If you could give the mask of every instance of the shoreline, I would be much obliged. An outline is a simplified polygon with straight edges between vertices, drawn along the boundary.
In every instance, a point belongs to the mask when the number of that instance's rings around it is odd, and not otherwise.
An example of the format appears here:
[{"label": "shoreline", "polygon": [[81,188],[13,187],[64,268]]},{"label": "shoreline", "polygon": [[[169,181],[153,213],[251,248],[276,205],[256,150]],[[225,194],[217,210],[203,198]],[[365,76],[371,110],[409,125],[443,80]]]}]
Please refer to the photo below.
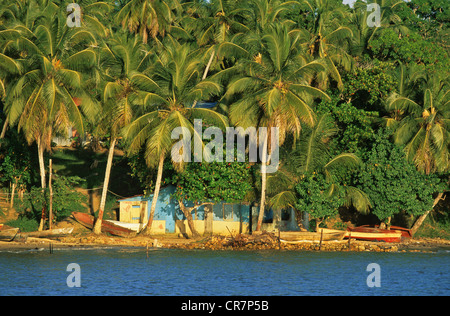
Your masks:
[{"label": "shoreline", "polygon": [[293,244],[288,244],[276,241],[257,243],[237,244],[235,240],[229,237],[221,236],[201,237],[197,239],[188,239],[180,237],[157,235],[149,237],[143,237],[125,238],[112,236],[88,234],[84,234],[80,236],[71,236],[52,239],[42,238],[30,238],[25,242],[19,242],[15,241],[9,242],[0,241],[0,253],[5,252],[16,252],[37,250],[41,251],[45,250],[49,251],[51,246],[54,250],[60,248],[110,248],[121,247],[174,249],[197,250],[228,250],[239,251],[270,250],[314,251],[369,252],[436,252],[440,250],[446,250],[450,251],[450,240],[435,238],[413,238],[400,243],[372,242],[367,241],[353,240],[349,243],[348,240],[336,241],[323,241],[322,243],[309,241],[300,242]]}]

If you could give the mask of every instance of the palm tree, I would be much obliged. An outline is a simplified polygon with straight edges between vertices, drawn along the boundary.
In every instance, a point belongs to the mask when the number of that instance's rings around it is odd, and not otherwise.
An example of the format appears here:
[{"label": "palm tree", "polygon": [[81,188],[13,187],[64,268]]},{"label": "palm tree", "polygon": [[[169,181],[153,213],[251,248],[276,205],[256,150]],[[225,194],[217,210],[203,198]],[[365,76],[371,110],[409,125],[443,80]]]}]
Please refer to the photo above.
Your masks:
[{"label": "palm tree", "polygon": [[271,0],[250,0],[246,5],[247,9],[250,13],[251,28],[254,33],[263,34],[266,29],[274,24],[283,24],[287,25],[293,22],[286,19],[280,19],[281,15],[291,9],[292,5],[295,1]]},{"label": "palm tree", "polygon": [[[394,128],[394,143],[405,145],[406,159],[414,163],[419,171],[429,174],[435,172],[445,172],[449,170],[450,122],[450,94],[448,78],[443,79],[436,75],[428,79],[422,68],[412,65],[407,68],[401,63],[396,72],[399,85],[398,92],[393,92],[386,101],[385,106],[391,117],[385,118],[388,127]],[[419,217],[412,228],[413,235],[417,231],[429,213],[444,195],[441,191],[435,199],[432,208]]]},{"label": "palm tree", "polygon": [[[88,30],[81,28],[70,28],[66,26],[66,19],[65,12],[60,11],[51,2],[29,27],[20,23],[14,28],[22,34],[18,42],[18,47],[21,51],[23,70],[20,77],[11,88],[5,101],[7,116],[11,125],[18,124],[19,130],[23,130],[25,137],[29,143],[37,142],[42,189],[46,186],[45,176],[44,155],[44,150],[50,150],[52,137],[59,133],[66,133],[69,126],[75,126],[79,132],[83,135],[83,113],[89,117],[94,117],[97,109],[95,102],[83,87],[83,74],[87,73],[95,64],[95,52],[88,46],[97,44],[94,37]],[[43,227],[43,219],[39,227]],[[77,103],[77,98],[82,103]]]},{"label": "palm tree", "polygon": [[[145,145],[145,157],[148,167],[158,167],[156,183],[148,222],[142,234],[151,234],[151,227],[161,184],[164,160],[171,151],[175,142],[171,137],[171,133],[175,128],[180,127],[188,129],[198,143],[202,143],[201,137],[195,131],[191,120],[196,117],[208,119],[217,126],[224,129],[227,125],[226,117],[210,109],[196,108],[192,106],[195,100],[206,100],[222,91],[220,85],[210,80],[202,80],[200,68],[202,64],[200,54],[188,44],[180,44],[168,35],[163,46],[158,53],[158,58],[155,63],[140,76],[134,79],[137,85],[147,92],[142,94],[143,100],[142,112],[123,132],[129,143],[128,149],[132,153],[137,151]],[[184,204],[179,200],[180,206],[184,212],[191,230],[194,236],[198,235],[193,226],[192,216],[187,208],[183,208]],[[183,169],[183,163],[172,161],[178,170]]]},{"label": "palm tree", "polygon": [[[2,0],[0,3],[0,82],[0,96],[4,99],[8,93],[10,84],[16,81],[22,70],[22,66],[20,60],[22,59],[20,50],[15,43],[20,36],[20,34],[14,27],[19,23],[26,20],[25,17],[27,9],[34,12],[38,4],[34,1],[29,1],[25,2],[19,1],[10,1]],[[8,119],[6,116],[0,135],[0,139],[4,139],[9,123]]]},{"label": "palm tree", "polygon": [[[8,92],[9,88],[13,83],[20,75],[22,68],[20,61],[20,56],[17,49],[13,43],[19,37],[19,33],[16,31],[7,28],[0,31],[0,40],[1,38],[0,47],[0,97],[3,101]],[[8,118],[6,118],[0,133],[0,139],[3,139],[5,136],[7,128],[9,123]]]},{"label": "palm tree", "polygon": [[399,61],[396,68],[392,73],[393,76],[398,84],[397,89],[390,94],[386,100],[385,107],[389,114],[390,115],[383,118],[386,126],[394,129],[397,128],[399,123],[405,114],[405,110],[402,106],[406,102],[400,101],[402,98],[415,100],[419,98],[420,100],[420,92],[423,85],[426,84],[426,74],[423,67],[416,64],[406,65],[400,62]]},{"label": "palm tree", "polygon": [[151,52],[145,50],[140,38],[138,35],[127,38],[126,34],[115,33],[115,36],[107,41],[101,51],[100,56],[100,69],[102,69],[102,110],[97,133],[110,135],[110,142],[107,163],[98,216],[94,228],[94,234],[101,234],[101,226],[106,200],[115,146],[122,129],[132,122],[134,113],[140,105],[139,94],[140,92],[135,83],[136,78],[140,78],[143,71],[148,67]]},{"label": "palm tree", "polygon": [[346,19],[349,14],[348,10],[344,5],[337,6],[336,1],[328,0],[303,0],[298,2],[304,6],[312,18],[311,26],[306,29],[299,29],[298,31],[301,35],[304,50],[309,53],[312,58],[324,60],[327,66],[327,72],[320,73],[319,84],[319,88],[326,89],[328,86],[328,76],[331,76],[337,83],[338,88],[343,88],[342,80],[338,69],[338,65],[348,72],[353,66],[353,58],[348,54],[350,40],[353,34],[350,28],[341,22]]},{"label": "palm tree", "polygon": [[[181,19],[180,24],[184,26],[184,32],[192,32],[200,49],[205,51],[206,61],[206,66],[202,78],[206,78],[213,64],[214,60],[219,60],[223,62],[225,58],[232,58],[237,55],[236,52],[244,50],[233,41],[242,34],[246,34],[252,30],[246,24],[246,14],[247,9],[240,4],[238,0],[217,0],[206,4],[201,2],[197,2],[190,5],[186,11],[186,16]],[[193,107],[198,103],[194,101]]]},{"label": "palm tree", "polygon": [[397,112],[404,113],[399,122],[394,135],[394,142],[401,145],[405,145],[406,158],[414,163],[419,171],[429,174],[433,172],[442,172],[448,170],[449,166],[450,122],[450,92],[448,79],[444,80],[436,76],[430,78],[424,87],[421,91],[421,95],[422,101],[417,101],[412,98],[395,93],[386,101],[386,110],[391,111],[396,110]]},{"label": "palm tree", "polygon": [[163,38],[173,22],[175,18],[175,10],[181,11],[181,6],[178,0],[131,0],[125,4],[117,14],[116,21],[121,24],[124,29],[127,29],[131,32],[141,35],[144,43],[147,43],[149,36],[155,38],[160,34]]},{"label": "palm tree", "polygon": [[[341,193],[347,206],[352,204],[360,213],[367,213],[371,205],[370,201],[366,194],[357,188],[342,183],[342,173],[349,173],[357,166],[361,164],[361,160],[354,154],[350,153],[343,153],[333,156],[330,151],[329,140],[339,132],[329,115],[326,114],[319,117],[315,126],[311,128],[306,128],[301,137],[297,142],[294,149],[284,155],[288,155],[289,159],[284,159],[285,163],[277,173],[273,174],[268,177],[268,185],[270,197],[268,204],[277,209],[289,207],[294,207],[298,200],[298,197],[294,189],[295,185],[304,180],[306,175],[323,175],[327,182],[327,190],[322,193],[330,199]],[[316,222],[318,228],[320,221]]]},{"label": "palm tree", "polygon": [[[315,114],[310,105],[313,97],[328,97],[324,92],[309,85],[312,77],[316,72],[324,69],[323,65],[318,62],[307,62],[298,52],[298,35],[290,35],[286,26],[276,25],[267,29],[265,34],[262,38],[262,43],[259,53],[251,59],[243,59],[237,67],[240,71],[234,80],[230,82],[225,98],[231,101],[229,112],[230,119],[233,125],[245,128],[252,127],[267,127],[270,131],[272,126],[279,129],[278,145],[282,146],[287,134],[293,134],[295,138],[299,136],[302,122],[311,126],[315,124]],[[262,162],[261,173],[262,179],[260,209],[256,231],[260,230],[264,213],[265,203],[266,177],[266,166],[270,161]],[[271,156],[272,150],[267,141],[273,137],[268,133],[259,142],[262,146],[263,155]]]},{"label": "palm tree", "polygon": [[380,9],[380,25],[376,27],[370,26],[367,22],[368,17],[373,13],[367,9],[367,3],[363,2],[356,2],[350,18],[350,28],[352,29],[353,35],[352,45],[351,49],[353,56],[361,56],[368,52],[368,48],[370,47],[370,42],[384,29],[390,28],[397,32],[401,36],[408,34],[410,30],[404,25],[402,25],[400,16],[394,12],[405,2],[396,0],[375,0],[370,3],[375,3],[379,5]]}]

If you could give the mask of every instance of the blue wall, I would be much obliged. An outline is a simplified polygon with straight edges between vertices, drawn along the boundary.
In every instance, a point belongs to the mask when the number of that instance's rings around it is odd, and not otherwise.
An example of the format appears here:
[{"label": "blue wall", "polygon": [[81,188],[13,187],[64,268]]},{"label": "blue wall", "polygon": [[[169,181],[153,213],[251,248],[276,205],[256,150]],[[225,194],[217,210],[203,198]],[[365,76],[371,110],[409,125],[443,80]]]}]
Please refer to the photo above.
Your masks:
[{"label": "blue wall", "polygon": [[[158,196],[157,203],[154,216],[154,220],[166,220],[166,233],[175,233],[175,221],[180,218],[181,210],[180,212],[178,204],[175,199],[171,199],[170,195],[174,193],[176,188],[170,185],[163,188],[162,187]],[[133,201],[147,201],[148,217],[150,216],[151,205],[153,198],[153,194],[146,197],[142,195],[120,200],[118,202]]]},{"label": "blue wall", "polygon": [[[175,222],[186,218],[180,209],[178,203],[175,198],[171,198],[171,196],[176,190],[176,186],[169,185],[161,189],[158,198],[154,218],[156,220],[166,220],[166,233],[175,233]],[[213,221],[232,221],[237,222],[250,223],[250,205],[232,204],[222,202],[213,205]],[[153,197],[153,194],[149,196],[137,196],[119,200],[119,202],[124,201],[148,201],[148,217],[150,214],[151,205]],[[205,206],[202,206],[197,209],[196,214],[193,212],[194,219],[200,220],[204,220],[205,216]],[[269,221],[274,218],[274,213],[272,209],[267,209],[264,216],[264,222]],[[192,207],[194,203],[184,201],[186,206]]]}]

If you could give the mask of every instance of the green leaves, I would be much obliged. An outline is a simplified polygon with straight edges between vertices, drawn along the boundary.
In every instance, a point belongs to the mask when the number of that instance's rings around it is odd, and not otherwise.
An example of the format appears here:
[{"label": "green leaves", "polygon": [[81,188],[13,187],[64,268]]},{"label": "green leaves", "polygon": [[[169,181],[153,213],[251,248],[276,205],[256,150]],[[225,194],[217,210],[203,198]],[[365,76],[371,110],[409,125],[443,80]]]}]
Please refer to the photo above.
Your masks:
[{"label": "green leaves", "polygon": [[328,181],[323,174],[314,172],[309,172],[304,174],[299,182],[295,187],[298,198],[297,202],[295,206],[297,209],[308,212],[312,218],[319,219],[323,219],[327,217],[336,215],[338,212],[338,208],[345,203],[344,192],[335,186],[333,181]]},{"label": "green leaves", "polygon": [[176,174],[172,180],[177,187],[175,194],[178,200],[182,200],[192,201],[197,203],[208,202],[214,202],[216,203],[224,201],[228,203],[238,202],[242,202],[249,191],[252,187],[250,181],[250,164],[242,162],[224,162],[196,163],[194,162],[187,165],[185,170],[181,173]]},{"label": "green leaves", "polygon": [[368,194],[373,206],[372,211],[379,219],[383,221],[392,216],[401,212],[416,216],[430,210],[433,204],[433,193],[440,192],[444,189],[439,178],[435,175],[425,175],[416,170],[415,166],[405,160],[405,156],[401,148],[389,142],[385,134],[380,133],[376,136],[374,145],[368,154],[366,162],[357,177],[358,188]]}]

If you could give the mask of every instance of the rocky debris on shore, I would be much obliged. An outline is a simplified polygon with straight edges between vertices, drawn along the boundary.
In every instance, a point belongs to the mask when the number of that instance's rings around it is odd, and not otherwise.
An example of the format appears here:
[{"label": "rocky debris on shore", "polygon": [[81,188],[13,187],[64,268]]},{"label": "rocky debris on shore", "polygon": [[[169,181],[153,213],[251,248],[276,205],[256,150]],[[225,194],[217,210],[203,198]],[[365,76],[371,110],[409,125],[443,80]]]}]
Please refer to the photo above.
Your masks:
[{"label": "rocky debris on shore", "polygon": [[276,249],[284,250],[337,251],[363,251],[386,252],[395,252],[400,250],[399,244],[395,243],[380,243],[351,240],[350,244],[347,240],[341,241],[328,241],[318,242],[306,241],[294,243],[285,243],[280,241],[276,234],[266,232],[254,235],[240,234],[233,236],[212,236],[197,242],[182,244],[167,244],[166,248],[189,249],[227,250],[253,250]]},{"label": "rocky debris on shore", "polygon": [[57,247],[82,247],[101,246],[135,247],[179,249],[233,250],[263,250],[267,249],[292,250],[321,251],[361,251],[384,252],[395,252],[399,251],[424,252],[436,251],[442,249],[450,250],[450,240],[432,238],[424,238],[410,239],[401,243],[370,242],[357,240],[325,241],[321,243],[318,241],[298,241],[284,242],[278,238],[278,233],[262,232],[256,232],[251,235],[247,234],[240,234],[224,236],[218,235],[211,236],[201,239],[193,239],[179,238],[175,236],[163,235],[148,237],[139,236],[131,238],[125,238],[103,234],[99,235],[82,233],[76,234],[69,236],[52,239],[38,238],[28,238],[28,242],[0,242],[0,249],[7,248],[23,248],[44,247],[53,243]]}]

